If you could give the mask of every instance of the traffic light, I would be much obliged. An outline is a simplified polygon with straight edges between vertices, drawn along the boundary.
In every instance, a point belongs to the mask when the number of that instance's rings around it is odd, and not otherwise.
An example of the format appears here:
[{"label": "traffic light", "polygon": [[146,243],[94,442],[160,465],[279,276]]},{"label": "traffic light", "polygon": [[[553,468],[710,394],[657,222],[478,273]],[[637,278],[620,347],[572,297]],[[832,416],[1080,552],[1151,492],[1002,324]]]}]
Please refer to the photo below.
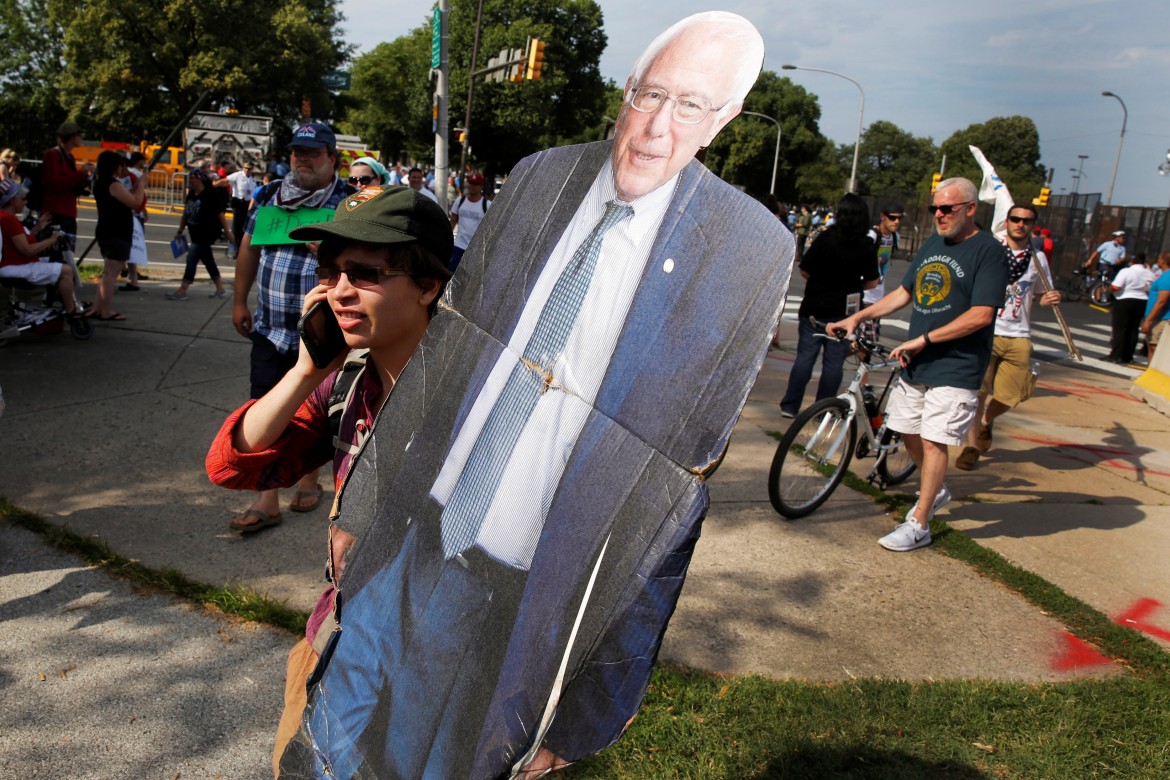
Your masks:
[{"label": "traffic light", "polygon": [[539,39],[533,38],[530,42],[527,61],[526,79],[530,80],[536,80],[540,79],[544,56],[545,42]]},{"label": "traffic light", "polygon": [[932,177],[932,181],[930,189],[931,193],[935,192],[941,180],[942,176],[940,173],[934,173]]},{"label": "traffic light", "polygon": [[1043,207],[1047,206],[1050,194],[1050,187],[1042,187],[1038,197],[1033,199],[1032,203],[1036,206]]}]

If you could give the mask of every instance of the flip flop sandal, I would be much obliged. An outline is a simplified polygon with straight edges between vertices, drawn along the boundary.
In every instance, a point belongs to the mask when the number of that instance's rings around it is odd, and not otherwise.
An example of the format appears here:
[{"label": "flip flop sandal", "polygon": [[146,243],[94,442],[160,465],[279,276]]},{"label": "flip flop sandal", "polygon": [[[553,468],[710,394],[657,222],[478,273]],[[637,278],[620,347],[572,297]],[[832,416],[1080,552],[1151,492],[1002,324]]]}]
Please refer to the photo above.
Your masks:
[{"label": "flip flop sandal", "polygon": [[[249,508],[240,516],[229,522],[229,528],[239,531],[243,535],[254,533],[266,528],[278,525],[283,521],[280,513],[271,515],[257,508]],[[258,521],[253,523],[242,522],[254,517]]]},{"label": "flip flop sandal", "polygon": [[313,511],[319,506],[324,491],[318,482],[314,490],[297,490],[289,507],[290,511],[301,513],[305,513]]}]

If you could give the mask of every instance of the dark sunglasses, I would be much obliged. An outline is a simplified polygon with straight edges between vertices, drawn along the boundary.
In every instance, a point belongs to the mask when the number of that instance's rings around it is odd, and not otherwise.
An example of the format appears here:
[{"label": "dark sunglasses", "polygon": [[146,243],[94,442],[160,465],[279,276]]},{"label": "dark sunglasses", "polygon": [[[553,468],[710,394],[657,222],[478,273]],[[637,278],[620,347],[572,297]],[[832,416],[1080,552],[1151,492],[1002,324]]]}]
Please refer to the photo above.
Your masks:
[{"label": "dark sunglasses", "polygon": [[957,209],[969,205],[974,202],[961,202],[953,204],[933,205],[928,206],[928,210],[933,214],[949,215]]},{"label": "dark sunglasses", "polygon": [[898,221],[903,220],[904,214],[885,214],[886,218],[891,221]]},{"label": "dark sunglasses", "polygon": [[393,269],[381,267],[359,267],[343,268],[327,265],[317,265],[317,274],[319,283],[328,287],[333,287],[338,283],[341,274],[344,273],[352,286],[362,288],[369,288],[377,286],[384,279],[399,276],[410,276],[407,271],[400,269]]},{"label": "dark sunglasses", "polygon": [[1007,217],[1007,221],[1013,224],[1018,224],[1022,223],[1026,224],[1030,224],[1035,222],[1035,218],[1028,218],[1020,216],[1011,215]]},{"label": "dark sunglasses", "polygon": [[376,177],[371,175],[369,176],[349,176],[348,182],[352,185],[358,186],[359,185],[364,187],[375,181]]}]

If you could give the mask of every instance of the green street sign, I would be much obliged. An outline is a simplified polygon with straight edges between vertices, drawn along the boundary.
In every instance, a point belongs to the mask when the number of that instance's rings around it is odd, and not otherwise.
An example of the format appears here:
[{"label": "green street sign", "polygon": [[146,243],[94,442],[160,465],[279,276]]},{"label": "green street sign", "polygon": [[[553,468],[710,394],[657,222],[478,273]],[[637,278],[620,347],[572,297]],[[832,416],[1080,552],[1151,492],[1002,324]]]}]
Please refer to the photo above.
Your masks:
[{"label": "green street sign", "polygon": [[441,62],[441,11],[438,5],[436,5],[433,12],[432,33],[432,58],[431,65],[432,69],[440,68]]}]

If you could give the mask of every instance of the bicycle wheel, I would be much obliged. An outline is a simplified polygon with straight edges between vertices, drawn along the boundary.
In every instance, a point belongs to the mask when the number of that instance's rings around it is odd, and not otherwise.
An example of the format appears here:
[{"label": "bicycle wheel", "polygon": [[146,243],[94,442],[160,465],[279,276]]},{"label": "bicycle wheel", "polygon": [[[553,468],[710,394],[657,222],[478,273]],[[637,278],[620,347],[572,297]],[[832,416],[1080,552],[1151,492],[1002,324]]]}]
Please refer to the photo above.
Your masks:
[{"label": "bicycle wheel", "polygon": [[827,500],[842,479],[854,452],[857,430],[847,401],[840,398],[827,398],[818,402],[795,418],[779,444],[770,470],[768,484],[771,503],[778,513],[789,519],[800,518],[812,512]]},{"label": "bicycle wheel", "polygon": [[880,440],[881,445],[885,447],[896,442],[900,444],[896,449],[885,451],[878,464],[878,473],[886,486],[892,486],[900,484],[910,477],[916,469],[916,465],[904,445],[900,440],[900,434],[887,428],[882,434]]},{"label": "bicycle wheel", "polygon": [[1077,302],[1083,299],[1085,292],[1084,285],[1082,279],[1078,274],[1069,279],[1062,277],[1058,278],[1058,285],[1062,292],[1063,297],[1070,302]]},{"label": "bicycle wheel", "polygon": [[1105,282],[1098,282],[1091,290],[1090,295],[1092,302],[1101,306],[1110,306],[1113,301],[1113,296],[1111,288],[1109,284]]}]

